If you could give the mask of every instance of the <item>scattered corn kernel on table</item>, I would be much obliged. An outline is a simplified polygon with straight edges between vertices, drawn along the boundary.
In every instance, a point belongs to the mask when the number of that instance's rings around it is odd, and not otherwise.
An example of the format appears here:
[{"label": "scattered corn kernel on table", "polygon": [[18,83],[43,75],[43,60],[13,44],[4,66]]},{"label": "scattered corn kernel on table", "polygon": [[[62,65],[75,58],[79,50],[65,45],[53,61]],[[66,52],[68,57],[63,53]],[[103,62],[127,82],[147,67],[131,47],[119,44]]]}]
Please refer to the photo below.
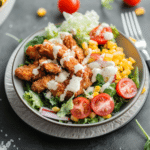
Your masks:
[{"label": "scattered corn kernel on table", "polygon": [[[13,150],[17,149],[30,150],[45,150],[50,149],[54,150],[61,149],[83,149],[96,150],[100,149],[109,150],[128,150],[132,149],[141,150],[146,140],[144,136],[136,124],[134,119],[126,125],[118,130],[111,133],[103,136],[90,139],[82,140],[72,140],[62,139],[50,136],[48,136],[37,131],[23,122],[15,113],[11,107],[7,99],[4,88],[4,74],[7,63],[10,57],[14,50],[18,45],[16,41],[5,35],[7,32],[24,39],[29,35],[34,32],[46,26],[48,22],[60,23],[64,20],[62,16],[57,9],[57,0],[45,1],[33,0],[32,3],[28,0],[25,1],[21,0],[16,2],[12,11],[10,15],[0,28],[0,58],[1,67],[0,84],[1,88],[0,97],[0,144],[3,140],[5,145],[8,141],[12,141],[11,145],[9,149]],[[135,10],[136,7],[132,8],[129,8],[123,5],[122,1],[117,1],[112,4],[113,8],[112,10],[107,10],[100,5],[100,1],[95,0],[91,1],[81,0],[81,4],[79,12],[85,13],[85,11],[94,9],[100,16],[100,21],[105,22],[116,25],[119,30],[123,32],[123,28],[120,16],[121,12]],[[150,2],[143,1],[137,6],[141,6],[145,8],[146,12],[144,15],[139,17],[139,21],[145,38],[147,42],[150,40],[149,27],[150,22],[149,18],[150,12],[149,8]],[[150,103],[150,95],[148,94],[147,100],[145,104],[140,112],[135,118],[140,122],[150,136],[150,132],[149,128],[150,124],[149,119],[150,109],[149,111]],[[40,7],[44,7],[47,11],[47,15],[42,18],[37,17],[36,12]],[[150,43],[147,43],[149,48],[150,47]],[[109,54],[108,57],[109,60]]]}]

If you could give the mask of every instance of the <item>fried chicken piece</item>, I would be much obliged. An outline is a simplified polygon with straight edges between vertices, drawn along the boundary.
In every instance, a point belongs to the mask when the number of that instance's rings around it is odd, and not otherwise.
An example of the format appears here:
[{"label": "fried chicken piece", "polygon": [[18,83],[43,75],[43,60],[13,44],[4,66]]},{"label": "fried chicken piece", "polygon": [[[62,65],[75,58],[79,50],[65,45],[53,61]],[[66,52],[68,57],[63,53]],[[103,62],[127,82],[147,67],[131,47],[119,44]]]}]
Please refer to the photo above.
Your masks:
[{"label": "fried chicken piece", "polygon": [[46,57],[44,58],[43,58],[39,60],[39,64],[41,65],[41,69],[44,70],[49,73],[57,74],[61,72],[61,67],[57,64],[56,64],[51,60],[46,58]]},{"label": "fried chicken piece", "polygon": [[57,43],[57,44],[54,45],[54,44],[47,40],[44,40],[44,42],[39,51],[40,55],[45,56],[53,60],[54,59],[53,50],[54,46],[60,46],[61,47],[58,52],[57,54],[57,58],[60,59],[62,58],[65,53],[68,49],[67,47],[62,44]]},{"label": "fried chicken piece", "polygon": [[35,92],[40,93],[46,89],[47,89],[47,83],[51,80],[55,79],[55,75],[49,75],[45,76],[38,80],[34,82],[33,83],[31,87],[31,91],[32,90]]},{"label": "fried chicken piece", "polygon": [[33,46],[29,46],[27,50],[26,51],[27,56],[28,55],[30,59],[36,60],[42,57],[40,56],[39,51],[39,50],[42,45],[43,44],[38,44],[40,45],[36,45],[32,47]]},{"label": "fried chicken piece", "polygon": [[82,49],[78,46],[76,42],[73,38],[72,35],[69,35],[65,36],[65,38],[63,40],[64,45],[68,48],[73,50],[75,53],[75,57],[81,64],[84,58],[84,54]]},{"label": "fried chicken piece", "polygon": [[19,79],[27,81],[37,80],[38,79],[45,75],[45,72],[41,71],[42,70],[38,70],[38,74],[36,75],[35,76],[32,72],[34,71],[32,70],[38,67],[38,65],[36,61],[34,64],[29,64],[28,66],[26,65],[19,67],[15,70],[15,74]]}]

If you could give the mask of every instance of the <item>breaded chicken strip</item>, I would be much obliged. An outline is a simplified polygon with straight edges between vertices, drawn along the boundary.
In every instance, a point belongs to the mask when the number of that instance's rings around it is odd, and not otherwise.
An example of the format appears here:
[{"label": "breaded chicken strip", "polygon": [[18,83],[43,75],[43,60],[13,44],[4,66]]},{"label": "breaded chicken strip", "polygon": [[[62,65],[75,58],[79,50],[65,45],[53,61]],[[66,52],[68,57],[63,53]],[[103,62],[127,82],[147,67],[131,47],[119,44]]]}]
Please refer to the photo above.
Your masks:
[{"label": "breaded chicken strip", "polygon": [[49,73],[57,74],[61,72],[61,67],[57,64],[52,61],[53,60],[48,59],[45,57],[39,60],[39,64],[41,65],[41,69],[44,70]]},{"label": "breaded chicken strip", "polygon": [[27,50],[26,51],[27,56],[28,55],[30,59],[36,60],[42,57],[40,56],[39,51],[39,50],[42,44],[38,44],[40,45],[36,45],[32,47],[33,46],[29,46]]},{"label": "breaded chicken strip", "polygon": [[31,87],[31,91],[32,90],[35,92],[40,93],[46,89],[47,89],[47,83],[51,80],[55,79],[55,75],[49,75],[45,76],[38,80],[34,82],[33,83]]},{"label": "breaded chicken strip", "polygon": [[27,81],[37,80],[38,79],[45,75],[45,72],[44,72],[40,70],[37,70],[40,72],[35,76],[32,72],[34,71],[32,70],[38,67],[38,65],[36,61],[34,64],[29,64],[28,66],[26,65],[19,67],[15,70],[15,74],[19,79]]},{"label": "breaded chicken strip", "polygon": [[75,53],[75,57],[81,64],[84,58],[84,54],[82,49],[78,46],[76,42],[73,38],[72,35],[66,35],[64,39],[63,40],[64,45],[68,48],[74,51]]}]

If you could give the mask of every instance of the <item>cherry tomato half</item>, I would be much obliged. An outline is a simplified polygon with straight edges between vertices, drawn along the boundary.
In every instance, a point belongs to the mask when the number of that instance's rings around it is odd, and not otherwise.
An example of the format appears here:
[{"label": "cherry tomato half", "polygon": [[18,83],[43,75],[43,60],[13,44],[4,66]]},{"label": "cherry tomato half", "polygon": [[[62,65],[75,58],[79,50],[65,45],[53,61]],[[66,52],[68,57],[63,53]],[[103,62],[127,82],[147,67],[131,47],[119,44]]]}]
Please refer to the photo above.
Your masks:
[{"label": "cherry tomato half", "polygon": [[66,12],[71,14],[75,12],[79,9],[80,5],[80,1],[78,0],[58,0],[58,8],[61,13]]},{"label": "cherry tomato half", "polygon": [[96,35],[96,33],[100,25],[98,26],[91,31],[90,34],[90,39],[98,42],[99,45],[104,45],[107,41],[104,37],[104,33],[107,32],[112,32],[112,29],[109,27],[104,27],[102,30],[102,32],[101,30],[99,35]]},{"label": "cherry tomato half", "polygon": [[118,95],[126,99],[129,99],[134,97],[137,93],[137,88],[135,84],[131,79],[127,78],[125,78],[121,79],[117,84],[116,87],[116,91]]},{"label": "cherry tomato half", "polygon": [[91,102],[91,107],[94,112],[98,115],[101,116],[105,116],[111,113],[112,113],[112,112],[114,109],[114,102],[112,98],[107,94],[106,93],[102,93],[98,95],[93,98]]},{"label": "cherry tomato half", "polygon": [[141,1],[142,0],[123,0],[124,2],[125,3],[130,6],[134,6],[138,5]]},{"label": "cherry tomato half", "polygon": [[90,101],[87,99],[83,97],[78,97],[74,99],[73,102],[74,106],[72,110],[71,109],[71,114],[74,116],[79,119],[83,119],[89,116],[91,112]]}]

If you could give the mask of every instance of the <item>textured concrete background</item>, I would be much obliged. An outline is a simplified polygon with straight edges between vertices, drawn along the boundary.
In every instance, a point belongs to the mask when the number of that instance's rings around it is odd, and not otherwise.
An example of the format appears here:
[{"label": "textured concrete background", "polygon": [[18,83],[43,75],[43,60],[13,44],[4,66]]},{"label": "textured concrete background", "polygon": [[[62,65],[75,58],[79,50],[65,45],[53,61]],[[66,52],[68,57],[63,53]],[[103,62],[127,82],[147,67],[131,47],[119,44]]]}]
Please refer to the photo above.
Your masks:
[{"label": "textured concrete background", "polygon": [[[63,16],[59,12],[57,9],[57,0],[21,0],[17,0],[12,11],[9,16],[0,28],[0,88],[0,144],[3,140],[5,144],[9,140],[13,138],[14,142],[10,148],[10,150],[18,149],[23,150],[67,150],[65,149],[72,150],[78,149],[81,150],[100,150],[142,150],[146,140],[144,136],[140,130],[135,123],[134,119],[124,127],[110,134],[101,137],[85,140],[69,140],[56,138],[49,136],[43,134],[33,129],[29,126],[24,123],[14,112],[10,106],[6,97],[4,86],[4,76],[5,68],[11,54],[17,46],[18,44],[16,41],[5,35],[7,32],[12,34],[20,38],[24,39],[30,34],[46,26],[48,22],[60,23],[64,20]],[[81,0],[81,6],[78,12],[84,13],[88,10],[94,9],[100,16],[100,21],[103,22],[111,23],[117,26],[118,29],[123,32],[120,14],[121,12],[134,10],[136,8],[129,8],[124,6],[121,0],[116,0],[112,5],[114,10],[107,10],[101,7],[100,0]],[[139,21],[145,38],[148,44],[148,47],[150,47],[150,30],[150,18],[149,20],[150,12],[150,1],[146,0],[142,0],[139,6],[143,6],[146,10],[146,15],[139,17]],[[143,126],[150,136],[150,120],[149,116],[150,112],[150,94],[144,106],[140,112],[136,117]],[[47,9],[47,15],[42,18],[37,17],[36,12],[39,7],[43,7]],[[147,49],[150,51],[150,48]]]}]

